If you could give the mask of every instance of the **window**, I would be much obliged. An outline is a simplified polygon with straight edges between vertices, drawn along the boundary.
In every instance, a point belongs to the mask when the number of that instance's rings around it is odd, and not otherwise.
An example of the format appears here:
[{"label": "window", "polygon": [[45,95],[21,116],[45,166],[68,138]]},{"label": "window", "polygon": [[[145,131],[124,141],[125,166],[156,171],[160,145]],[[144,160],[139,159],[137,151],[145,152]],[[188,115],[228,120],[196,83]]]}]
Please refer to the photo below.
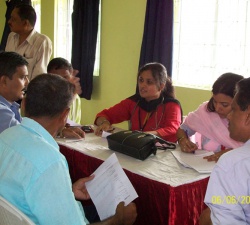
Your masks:
[{"label": "window", "polygon": [[55,10],[56,12],[55,17],[55,21],[54,28],[55,26],[54,37],[54,57],[62,57],[66,59],[70,62],[71,60],[71,55],[72,37],[71,20],[71,16],[73,9],[73,0],[59,0],[61,1],[56,1]]},{"label": "window", "polygon": [[[70,63],[71,59],[72,39],[71,17],[73,10],[73,0],[59,0],[61,1],[57,1],[57,5],[56,6],[57,10],[57,14],[55,17],[55,39],[54,56],[57,57],[61,57],[66,58]],[[96,56],[94,68],[94,74],[95,76],[99,76],[100,59],[100,40],[101,18],[101,2],[100,0],[99,11],[99,24],[97,41],[96,50]]]},{"label": "window", "polygon": [[218,76],[224,73],[229,72],[237,73],[246,77],[250,76],[250,0],[174,0],[174,35],[173,74],[173,81],[175,85],[185,86],[197,88],[209,89]]},{"label": "window", "polygon": [[40,32],[41,30],[41,0],[32,0],[31,3],[36,12],[37,18],[37,20],[35,26],[36,31]]},{"label": "window", "polygon": [[[54,57],[62,57],[66,59],[70,62],[71,60],[72,38],[71,17],[73,10],[73,0],[55,0],[55,23],[54,28],[55,26],[54,39]],[[100,0],[99,11],[99,22],[97,42],[96,49],[96,56],[94,68],[94,76],[99,76],[100,60],[100,42],[101,20],[101,0]],[[32,0],[32,5],[36,11],[37,17],[37,21],[35,27],[38,32],[42,31],[41,30],[41,0]]]}]

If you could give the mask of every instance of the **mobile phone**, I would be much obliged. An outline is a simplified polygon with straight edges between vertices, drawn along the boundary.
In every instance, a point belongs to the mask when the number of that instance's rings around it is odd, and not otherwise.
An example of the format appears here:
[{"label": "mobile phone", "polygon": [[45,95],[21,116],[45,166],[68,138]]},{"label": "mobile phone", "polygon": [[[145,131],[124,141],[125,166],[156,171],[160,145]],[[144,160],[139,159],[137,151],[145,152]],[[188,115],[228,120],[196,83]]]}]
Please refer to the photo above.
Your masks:
[{"label": "mobile phone", "polygon": [[86,133],[93,133],[94,131],[92,127],[88,125],[85,125],[80,128]]}]

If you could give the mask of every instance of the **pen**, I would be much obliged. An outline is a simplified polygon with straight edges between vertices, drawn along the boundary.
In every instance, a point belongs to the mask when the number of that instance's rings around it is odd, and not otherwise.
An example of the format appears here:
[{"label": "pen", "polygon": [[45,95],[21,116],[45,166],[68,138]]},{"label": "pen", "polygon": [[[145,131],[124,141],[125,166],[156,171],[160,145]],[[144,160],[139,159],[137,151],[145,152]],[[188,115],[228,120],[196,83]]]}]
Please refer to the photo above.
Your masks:
[{"label": "pen", "polygon": [[[189,139],[187,130],[185,130],[186,137]],[[195,154],[195,151],[192,151],[193,154]]]},{"label": "pen", "polygon": [[111,132],[115,130],[114,126],[113,128],[112,126],[110,129],[105,132]]}]

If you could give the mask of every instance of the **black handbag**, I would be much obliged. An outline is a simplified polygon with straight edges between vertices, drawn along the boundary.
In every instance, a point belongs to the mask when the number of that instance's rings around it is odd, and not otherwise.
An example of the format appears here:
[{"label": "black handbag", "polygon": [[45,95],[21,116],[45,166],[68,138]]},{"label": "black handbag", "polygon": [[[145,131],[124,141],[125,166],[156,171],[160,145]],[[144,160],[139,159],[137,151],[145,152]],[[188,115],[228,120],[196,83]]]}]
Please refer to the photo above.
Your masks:
[{"label": "black handbag", "polygon": [[[114,133],[108,136],[107,137],[108,145],[109,149],[122,153],[135,158],[137,159],[144,160],[152,154],[156,154],[157,149],[175,149],[176,147],[175,143],[168,142],[154,135],[138,131],[134,131],[127,130]],[[160,143],[162,145],[158,147],[157,147],[156,142]]]}]

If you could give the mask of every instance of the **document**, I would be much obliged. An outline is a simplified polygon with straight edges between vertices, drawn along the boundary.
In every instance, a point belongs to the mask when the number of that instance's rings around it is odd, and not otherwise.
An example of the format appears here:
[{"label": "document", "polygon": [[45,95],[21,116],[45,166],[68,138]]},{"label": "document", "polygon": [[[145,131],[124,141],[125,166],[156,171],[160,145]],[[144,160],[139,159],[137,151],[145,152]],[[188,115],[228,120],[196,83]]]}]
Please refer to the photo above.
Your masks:
[{"label": "document", "polygon": [[117,205],[122,201],[127,205],[134,200],[138,196],[134,188],[120,165],[116,156],[114,152],[108,159],[103,162],[100,166],[93,174],[95,175],[94,179],[86,183],[86,187],[91,198],[96,207],[98,213],[101,220],[103,220],[114,215]]},{"label": "document", "polygon": [[69,126],[80,127],[83,125],[77,123],[73,121],[68,118],[67,120],[67,124],[69,124]]},{"label": "document", "polygon": [[85,141],[85,138],[79,138],[81,139],[75,138],[62,138],[58,137],[54,139],[58,142],[63,142],[67,143],[78,142]]},{"label": "document", "polygon": [[196,150],[193,155],[193,153],[187,153],[183,152],[179,149],[174,150],[176,151],[172,151],[172,153],[174,156],[183,166],[192,168],[199,172],[200,173],[211,173],[216,163],[216,162],[213,161],[209,162],[205,159],[203,159],[203,157],[208,156],[214,154],[213,152],[204,150]]}]

